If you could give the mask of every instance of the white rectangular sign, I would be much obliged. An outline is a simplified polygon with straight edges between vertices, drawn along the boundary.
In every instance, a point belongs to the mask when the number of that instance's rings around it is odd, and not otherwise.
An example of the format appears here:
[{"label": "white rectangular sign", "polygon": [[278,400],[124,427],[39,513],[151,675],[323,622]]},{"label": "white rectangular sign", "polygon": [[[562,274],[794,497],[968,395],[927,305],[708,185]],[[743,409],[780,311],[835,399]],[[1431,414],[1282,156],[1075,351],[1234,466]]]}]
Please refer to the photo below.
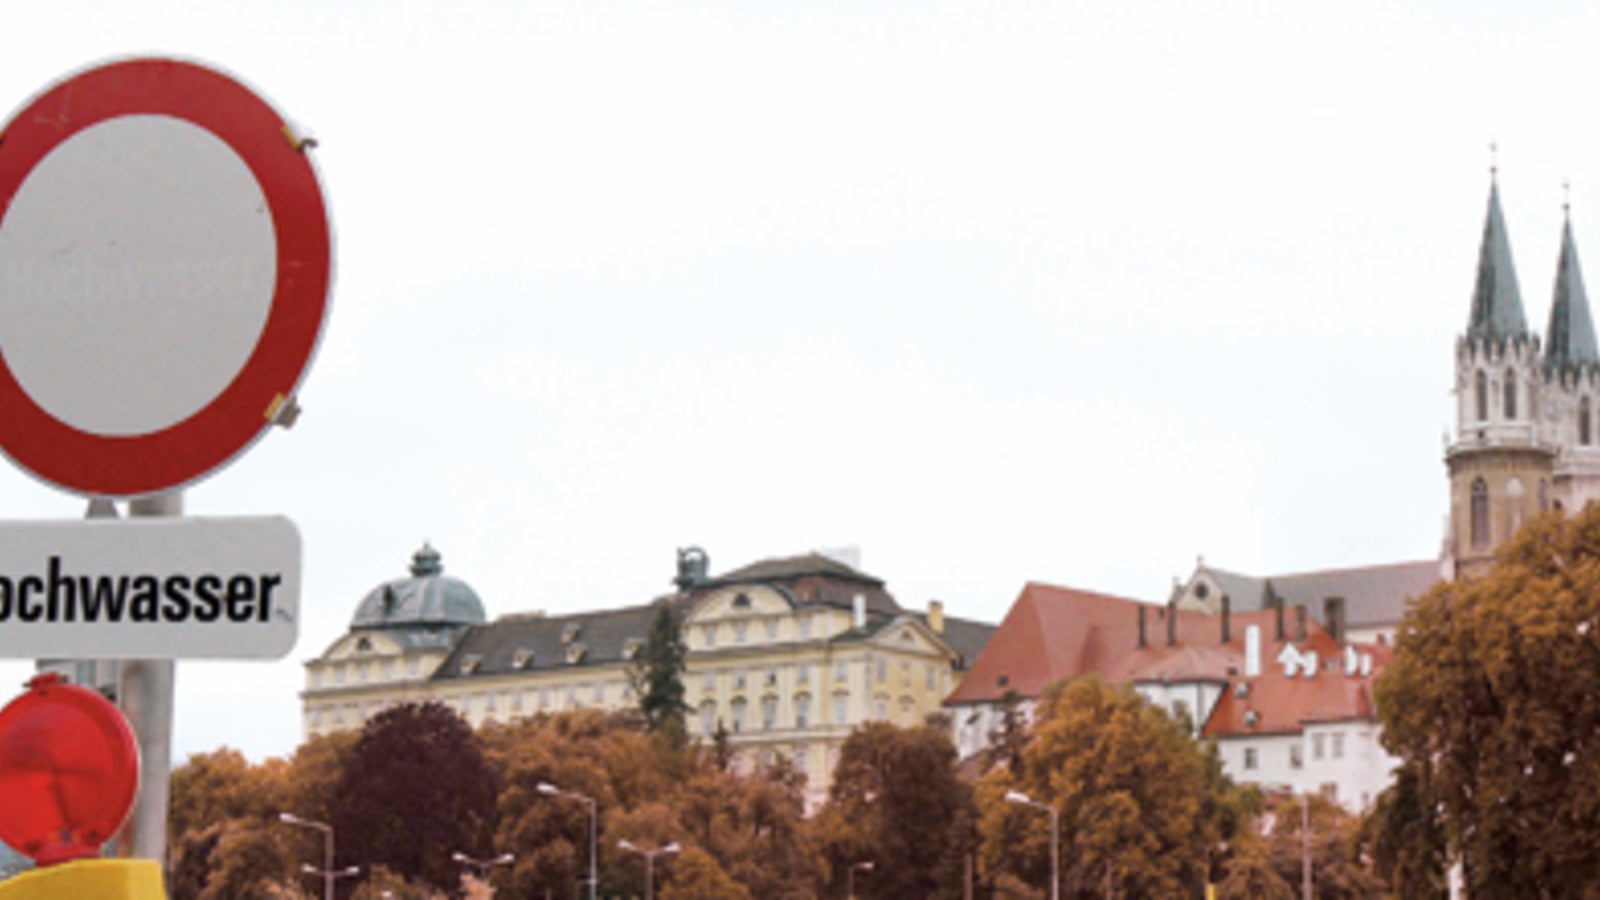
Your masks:
[{"label": "white rectangular sign", "polygon": [[0,522],[0,657],[42,658],[273,659],[286,655],[296,642],[299,618],[301,543],[297,528],[285,517],[215,518],[192,517],[48,522]]}]

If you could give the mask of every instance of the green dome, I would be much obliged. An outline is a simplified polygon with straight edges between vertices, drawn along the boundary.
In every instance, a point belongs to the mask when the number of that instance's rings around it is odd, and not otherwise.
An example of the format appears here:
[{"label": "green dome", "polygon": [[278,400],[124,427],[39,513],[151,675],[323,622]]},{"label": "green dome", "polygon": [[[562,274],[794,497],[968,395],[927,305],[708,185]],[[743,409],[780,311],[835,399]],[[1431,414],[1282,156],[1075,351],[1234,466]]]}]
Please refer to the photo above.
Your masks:
[{"label": "green dome", "polygon": [[426,543],[412,556],[411,577],[388,582],[369,592],[359,605],[350,628],[405,628],[423,626],[483,624],[486,620],[484,606],[474,590],[463,581],[443,574],[439,553]]}]

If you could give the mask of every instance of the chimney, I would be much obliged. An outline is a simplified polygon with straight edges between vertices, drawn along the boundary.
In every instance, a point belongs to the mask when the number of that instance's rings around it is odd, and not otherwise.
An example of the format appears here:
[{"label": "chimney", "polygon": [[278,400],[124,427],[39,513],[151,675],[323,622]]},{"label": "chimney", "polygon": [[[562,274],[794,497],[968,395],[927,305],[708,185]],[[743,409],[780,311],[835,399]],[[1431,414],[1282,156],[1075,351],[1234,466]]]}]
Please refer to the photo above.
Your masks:
[{"label": "chimney", "polygon": [[1140,604],[1138,608],[1138,647],[1142,649],[1147,645],[1147,609],[1144,604]]},{"label": "chimney", "polygon": [[1258,677],[1261,672],[1261,640],[1260,627],[1256,625],[1248,625],[1245,634],[1245,677],[1250,678]]},{"label": "chimney", "polygon": [[945,629],[944,610],[942,602],[937,599],[928,601],[927,622],[931,630],[937,634],[943,635]]},{"label": "chimney", "polygon": [[1176,600],[1168,605],[1167,616],[1167,647],[1175,646],[1177,642],[1177,631]]},{"label": "chimney", "polygon": [[853,625],[855,629],[864,629],[866,624],[866,599],[864,594],[858,593],[853,596]]},{"label": "chimney", "polygon": [[1329,597],[1324,599],[1324,623],[1336,643],[1343,647],[1346,641],[1345,612],[1345,597]]},{"label": "chimney", "polygon": [[1295,640],[1299,642],[1305,641],[1307,637],[1307,613],[1304,605],[1296,605],[1296,635]]},{"label": "chimney", "polygon": [[1231,600],[1228,594],[1224,593],[1221,598],[1220,602],[1221,612],[1221,642],[1225,645],[1231,643]]}]

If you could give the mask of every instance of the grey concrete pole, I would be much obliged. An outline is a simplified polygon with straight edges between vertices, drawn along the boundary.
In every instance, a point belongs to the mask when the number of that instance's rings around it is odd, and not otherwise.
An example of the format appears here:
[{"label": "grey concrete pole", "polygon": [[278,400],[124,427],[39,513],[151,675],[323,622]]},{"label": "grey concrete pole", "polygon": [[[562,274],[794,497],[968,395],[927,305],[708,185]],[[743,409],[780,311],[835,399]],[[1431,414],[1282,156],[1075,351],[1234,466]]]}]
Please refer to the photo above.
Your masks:
[{"label": "grey concrete pole", "polygon": [[[119,856],[157,860],[166,871],[166,829],[168,816],[175,679],[175,662],[170,659],[122,660],[118,677],[118,701],[136,736],[141,760],[138,790],[133,809],[116,839]],[[129,517],[152,517],[181,516],[184,508],[182,491],[171,491],[133,500],[129,505]]]}]

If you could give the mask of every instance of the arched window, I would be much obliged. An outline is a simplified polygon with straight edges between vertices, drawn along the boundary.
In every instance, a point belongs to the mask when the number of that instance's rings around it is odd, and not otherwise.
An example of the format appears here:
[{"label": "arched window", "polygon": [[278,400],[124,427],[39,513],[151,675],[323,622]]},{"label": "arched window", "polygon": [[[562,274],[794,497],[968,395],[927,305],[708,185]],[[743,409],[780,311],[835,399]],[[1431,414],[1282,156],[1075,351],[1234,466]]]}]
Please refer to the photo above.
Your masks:
[{"label": "arched window", "polygon": [[1517,415],[1517,383],[1515,373],[1511,370],[1507,370],[1505,374],[1504,393],[1504,417],[1508,420],[1515,419]]},{"label": "arched window", "polygon": [[1471,489],[1470,522],[1471,536],[1471,547],[1475,550],[1487,549],[1489,542],[1489,505],[1488,488],[1484,479],[1480,477],[1473,482]]},{"label": "arched window", "polygon": [[1591,408],[1588,396],[1583,396],[1580,400],[1578,418],[1579,444],[1586,447],[1591,444],[1592,431],[1591,424]]},{"label": "arched window", "polygon": [[1488,391],[1486,374],[1480,370],[1476,374],[1475,387],[1477,421],[1488,421]]}]

